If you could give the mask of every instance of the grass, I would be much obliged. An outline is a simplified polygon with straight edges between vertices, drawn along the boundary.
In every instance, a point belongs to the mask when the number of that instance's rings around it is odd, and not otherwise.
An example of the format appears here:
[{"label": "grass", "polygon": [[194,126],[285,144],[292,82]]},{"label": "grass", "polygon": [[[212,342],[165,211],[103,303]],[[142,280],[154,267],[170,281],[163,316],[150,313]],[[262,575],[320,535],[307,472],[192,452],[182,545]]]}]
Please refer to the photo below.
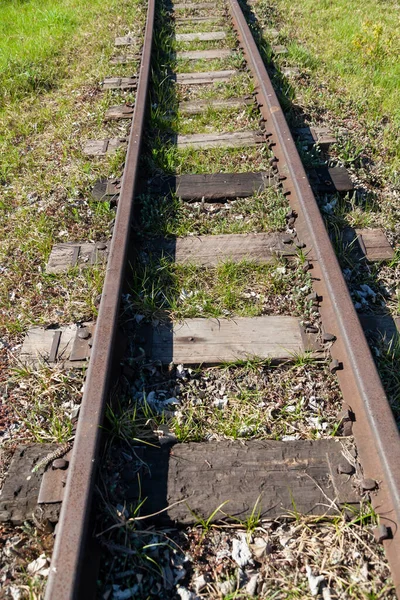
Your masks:
[{"label": "grass", "polygon": [[181,265],[172,263],[166,257],[159,260],[150,260],[133,267],[130,304],[133,310],[149,319],[155,318],[179,320],[184,318],[207,317],[258,316],[264,314],[293,314],[303,315],[305,308],[305,297],[310,288],[309,276],[292,264],[277,260],[263,265],[244,260],[238,263],[222,262],[215,268],[204,268],[193,265]]},{"label": "grass", "polygon": [[162,236],[169,237],[189,235],[221,234],[259,232],[268,232],[284,230],[285,226],[285,215],[288,209],[286,198],[274,188],[268,188],[267,190],[247,199],[238,199],[218,205],[211,204],[203,206],[201,202],[191,204],[182,202],[174,196],[141,196],[140,225],[140,232],[148,236]]}]

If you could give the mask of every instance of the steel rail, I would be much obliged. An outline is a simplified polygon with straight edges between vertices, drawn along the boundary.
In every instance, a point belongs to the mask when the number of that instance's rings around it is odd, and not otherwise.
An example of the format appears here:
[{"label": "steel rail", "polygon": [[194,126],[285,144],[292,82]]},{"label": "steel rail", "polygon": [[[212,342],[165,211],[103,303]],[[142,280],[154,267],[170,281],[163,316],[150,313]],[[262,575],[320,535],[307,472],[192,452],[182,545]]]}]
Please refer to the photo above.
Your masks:
[{"label": "steel rail", "polygon": [[88,370],[65,492],[60,515],[45,596],[45,600],[69,600],[83,597],[83,560],[90,532],[90,512],[98,463],[102,421],[109,394],[110,379],[119,314],[120,301],[126,265],[143,129],[148,93],[155,10],[155,0],[149,0],[144,40],[135,105],[114,229],[90,361]]},{"label": "steel rail", "polygon": [[284,115],[257,46],[237,0],[228,0],[231,15],[249,67],[255,79],[258,102],[272,140],[271,147],[277,159],[277,167],[283,181],[283,187],[291,205],[297,212],[296,228],[301,240],[312,253],[314,268],[312,272],[316,291],[322,296],[321,311],[323,326],[337,337],[331,353],[339,358],[342,368],[337,372],[345,402],[349,403],[357,418],[353,428],[364,473],[379,481],[379,492],[372,500],[382,520],[390,526],[393,538],[384,542],[397,592],[400,592],[400,533],[397,526],[400,522],[400,435],[370,350],[329,237],[321,214]]}]

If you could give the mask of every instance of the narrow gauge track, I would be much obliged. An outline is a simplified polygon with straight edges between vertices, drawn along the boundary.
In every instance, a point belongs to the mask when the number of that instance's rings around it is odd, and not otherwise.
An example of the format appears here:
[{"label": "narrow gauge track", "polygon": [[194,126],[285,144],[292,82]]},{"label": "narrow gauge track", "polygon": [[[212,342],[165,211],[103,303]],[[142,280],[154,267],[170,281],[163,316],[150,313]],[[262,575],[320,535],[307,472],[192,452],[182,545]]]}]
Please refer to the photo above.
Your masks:
[{"label": "narrow gauge track", "polygon": [[[397,589],[400,585],[400,535],[397,530],[400,519],[400,453],[399,434],[358,317],[356,313],[317,204],[288,126],[260,54],[237,0],[227,0],[226,5],[255,86],[255,98],[264,127],[263,142],[271,151],[271,165],[290,204],[293,243],[307,253],[307,265],[311,270],[313,290],[312,300],[318,306],[325,338],[330,340],[331,370],[336,372],[344,400],[343,409],[351,422],[364,478],[379,482],[372,496],[373,504],[381,518],[378,536],[383,541]],[[113,362],[116,352],[116,337],[122,293],[125,278],[135,200],[140,182],[139,165],[149,92],[155,9],[155,0],[149,0],[147,19],[136,98],[113,236],[109,253],[107,269],[85,388],[55,543],[45,598],[59,600],[93,595],[93,589],[88,590],[86,564],[91,551],[91,508],[99,458],[101,430],[106,405],[109,398]],[[204,8],[214,9],[211,4],[204,4]]]}]

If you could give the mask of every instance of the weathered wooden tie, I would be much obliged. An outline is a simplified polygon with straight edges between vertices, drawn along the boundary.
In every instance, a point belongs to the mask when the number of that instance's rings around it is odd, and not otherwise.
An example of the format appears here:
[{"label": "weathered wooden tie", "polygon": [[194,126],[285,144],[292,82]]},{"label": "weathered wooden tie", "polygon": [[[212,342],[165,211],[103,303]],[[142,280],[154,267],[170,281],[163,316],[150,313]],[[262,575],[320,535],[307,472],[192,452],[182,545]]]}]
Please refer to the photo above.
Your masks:
[{"label": "weathered wooden tie", "polygon": [[[131,484],[126,493],[127,504],[139,498],[147,498],[143,508],[143,515],[158,514],[156,519],[187,525],[197,522],[197,515],[208,519],[223,503],[227,503],[212,518],[213,522],[231,517],[244,520],[254,514],[254,509],[264,520],[272,520],[280,516],[297,514],[306,515],[338,514],[338,507],[354,504],[358,505],[361,499],[352,475],[352,466],[345,457],[352,451],[350,444],[332,438],[318,440],[278,441],[272,440],[230,441],[226,440],[168,445],[159,448],[142,448],[138,450],[142,467],[138,478],[137,463],[132,466]],[[350,475],[341,474],[344,464]]]},{"label": "weathered wooden tie", "polygon": [[212,235],[206,236],[191,236],[173,239],[159,239],[144,243],[144,249],[149,253],[167,256],[174,260],[177,264],[193,264],[208,267],[215,266],[222,262],[228,261],[237,262],[244,260],[260,263],[266,263],[275,260],[277,256],[293,256],[296,252],[293,246],[284,243],[284,235],[280,233],[250,233],[246,234]]},{"label": "weathered wooden tie", "polygon": [[303,353],[307,350],[317,351],[319,347],[313,334],[306,334],[296,317],[279,316],[265,316],[249,318],[219,319],[193,318],[174,324],[161,324],[150,331],[148,353],[152,360],[166,364],[170,363],[192,365],[207,364],[211,365],[248,359],[256,357],[275,361],[290,360],[299,353]]},{"label": "weathered wooden tie", "polygon": [[94,323],[85,323],[80,327],[74,325],[62,326],[52,329],[53,328],[34,327],[28,330],[21,348],[19,359],[22,364],[33,367],[37,367],[43,364],[48,364],[52,365],[58,363],[67,368],[80,368],[87,366],[87,362],[90,356],[91,349],[94,332]]},{"label": "weathered wooden tie", "polygon": [[191,115],[200,114],[209,110],[213,110],[215,111],[231,109],[231,110],[238,109],[242,109],[247,105],[253,104],[253,99],[243,97],[241,98],[217,99],[196,100],[181,102],[179,105],[179,111],[183,114]]},{"label": "weathered wooden tie", "polygon": [[383,230],[378,228],[368,229],[364,229],[347,227],[340,232],[340,238],[343,245],[348,248],[353,256],[360,259],[364,258],[371,262],[390,260],[394,258],[394,251],[389,242]]},{"label": "weathered wooden tie", "polygon": [[235,147],[251,147],[265,142],[265,139],[263,135],[255,131],[245,131],[241,132],[217,133],[210,133],[186,135],[178,135],[176,139],[177,148],[187,148],[187,147],[203,149],[208,149],[218,147],[234,148]]},{"label": "weathered wooden tie", "polygon": [[336,192],[344,194],[354,189],[354,186],[351,180],[347,169],[343,167],[317,167],[307,171],[307,173],[310,183],[318,193],[332,193]]},{"label": "weathered wooden tie", "polygon": [[115,40],[114,45],[118,47],[122,46],[126,46],[137,45],[139,42],[138,38],[132,36],[126,35],[128,36],[120,36],[115,38]]},{"label": "weathered wooden tie", "polygon": [[83,149],[83,153],[87,155],[100,156],[116,152],[120,148],[126,148],[127,144],[127,138],[109,138],[111,139],[97,140],[88,140],[85,145]]},{"label": "weathered wooden tie", "polygon": [[106,262],[108,254],[109,244],[105,242],[89,243],[83,242],[62,243],[54,245],[51,251],[45,272],[55,274],[64,272],[71,268],[78,266],[92,266],[97,264]]},{"label": "weathered wooden tie", "polygon": [[122,55],[117,55],[113,56],[110,60],[110,63],[114,65],[118,65],[125,64],[138,61],[140,58],[140,56],[136,54],[126,54]]},{"label": "weathered wooden tie", "polygon": [[134,104],[121,104],[123,105],[118,105],[110,107],[106,112],[104,119],[107,120],[132,119],[134,111]]},{"label": "weathered wooden tie", "polygon": [[227,38],[226,32],[222,31],[217,31],[213,32],[206,32],[184,33],[175,35],[176,41],[181,42],[204,41],[214,41],[223,40]]},{"label": "weathered wooden tie", "polygon": [[174,10],[205,10],[203,9],[215,10],[215,6],[216,5],[211,2],[204,2],[200,3],[177,3],[173,5]]},{"label": "weathered wooden tie", "polygon": [[180,60],[207,60],[224,59],[233,55],[233,51],[229,49],[212,49],[210,50],[205,50],[187,51],[177,52],[176,58]]},{"label": "weathered wooden tie", "polygon": [[180,23],[197,22],[208,23],[214,23],[217,21],[221,21],[222,17],[222,12],[220,15],[212,16],[198,16],[176,17],[175,19],[175,23],[179,24]]},{"label": "weathered wooden tie", "polygon": [[222,82],[228,82],[231,78],[237,74],[236,70],[228,69],[230,70],[224,70],[204,72],[190,73],[178,73],[173,75],[172,78],[177,84],[184,85],[200,85],[217,83]]},{"label": "weathered wooden tie", "polygon": [[296,128],[293,133],[303,142],[310,146],[317,145],[324,150],[328,150],[331,145],[336,143],[337,141],[336,137],[325,127],[317,127],[312,126],[308,127]]},{"label": "weathered wooden tie", "polygon": [[136,89],[137,85],[137,81],[136,77],[106,77],[101,84],[102,89],[107,90],[118,89],[125,90],[132,89]]}]

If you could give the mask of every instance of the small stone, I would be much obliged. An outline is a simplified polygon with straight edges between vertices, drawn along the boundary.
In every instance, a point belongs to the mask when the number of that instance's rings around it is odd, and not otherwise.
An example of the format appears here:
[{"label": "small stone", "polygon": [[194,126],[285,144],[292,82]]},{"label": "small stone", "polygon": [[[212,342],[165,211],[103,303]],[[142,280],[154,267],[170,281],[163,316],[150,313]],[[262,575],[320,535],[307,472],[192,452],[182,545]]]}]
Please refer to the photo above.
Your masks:
[{"label": "small stone", "polygon": [[203,574],[201,574],[193,580],[193,583],[196,593],[198,593],[206,587],[207,583],[205,578]]},{"label": "small stone", "polygon": [[239,567],[244,567],[252,560],[252,555],[246,539],[246,536],[242,534],[240,538],[234,538],[232,542],[232,556],[233,560],[237,563]]},{"label": "small stone", "polygon": [[221,593],[224,596],[231,594],[235,591],[235,581],[233,580],[227,580],[219,583],[218,586]]}]

